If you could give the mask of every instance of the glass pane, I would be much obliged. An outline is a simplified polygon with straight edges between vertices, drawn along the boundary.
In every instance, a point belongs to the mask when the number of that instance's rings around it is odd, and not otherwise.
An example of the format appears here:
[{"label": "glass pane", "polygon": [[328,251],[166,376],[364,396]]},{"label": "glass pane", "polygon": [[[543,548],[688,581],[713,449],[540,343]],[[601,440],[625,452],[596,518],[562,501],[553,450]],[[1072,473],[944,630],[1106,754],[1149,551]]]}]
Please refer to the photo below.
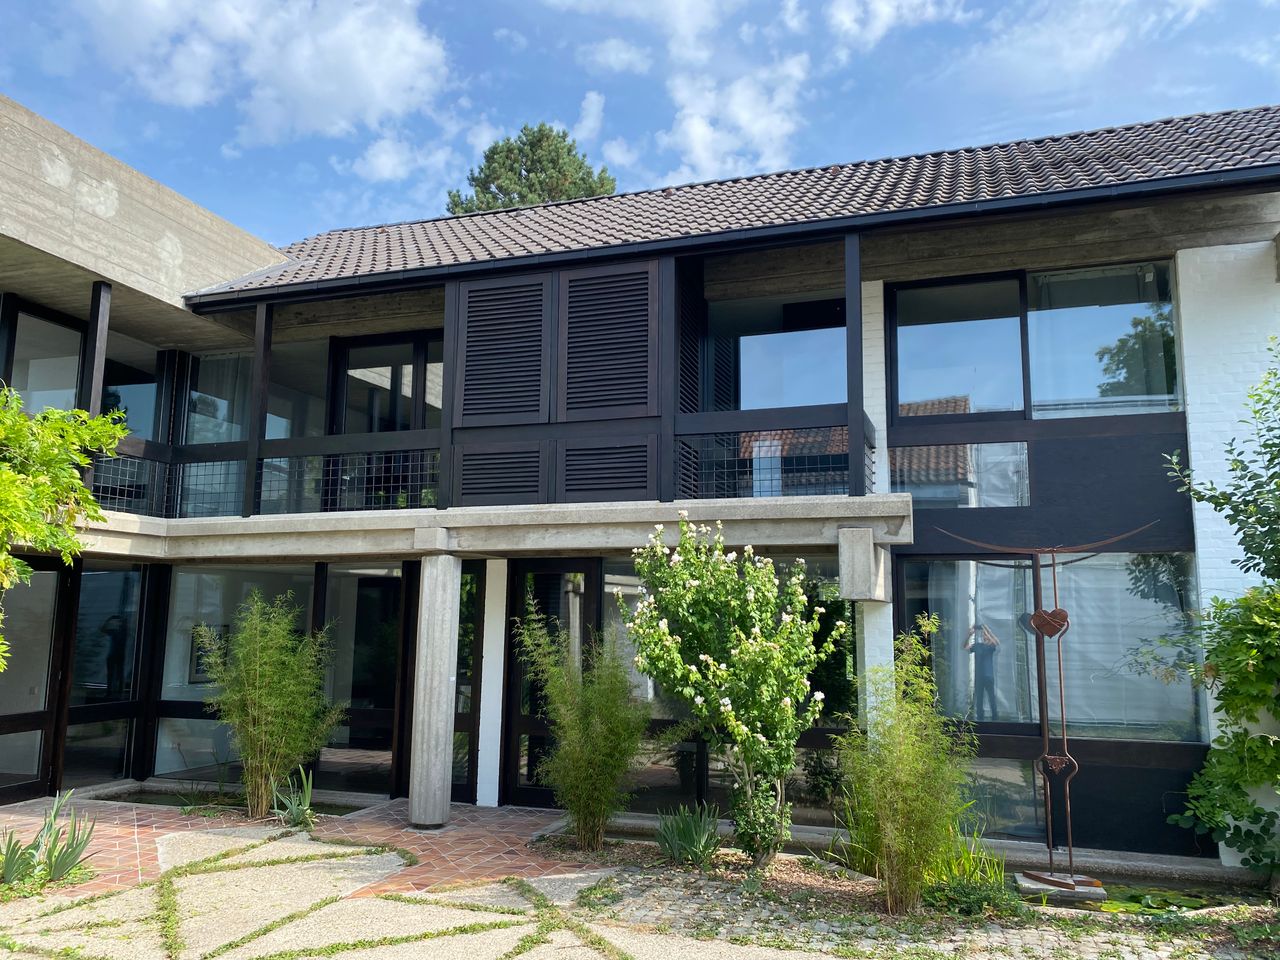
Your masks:
[{"label": "glass pane", "polygon": [[1019,288],[1016,280],[999,280],[902,289],[896,294],[898,408],[900,416],[953,415],[1024,409]]},{"label": "glass pane", "polygon": [[144,439],[156,439],[157,427],[157,352],[155,347],[109,330],[105,363],[102,407],[104,412],[117,411],[124,412],[130,435]]},{"label": "glass pane", "polygon": [[969,788],[969,796],[973,803],[970,811],[977,820],[985,836],[1003,838],[1045,840],[1044,811],[1039,784],[1032,761],[979,757],[971,765],[972,778]]},{"label": "glass pane", "polygon": [[66,789],[104,782],[125,777],[132,720],[120,720],[75,724],[68,726],[64,753],[65,761],[62,788]]},{"label": "glass pane", "polygon": [[237,608],[256,587],[268,601],[292,591],[294,605],[300,609],[300,627],[305,626],[311,605],[313,570],[311,566],[247,565],[242,567],[210,566],[183,566],[174,568],[168,619],[161,699],[200,701],[213,690],[196,648],[194,631],[197,624],[206,624],[223,635],[230,631]]},{"label": "glass pane", "polygon": [[39,779],[41,775],[41,758],[43,734],[39,729],[9,734],[0,735],[0,788],[17,785]]},{"label": "glass pane", "polygon": [[629,612],[634,609],[640,598],[640,582],[631,559],[605,559],[603,568],[602,638],[615,643],[631,678],[632,693],[636,698],[650,702],[651,716],[655,719],[675,719],[686,714],[681,702],[665,695],[652,679],[638,671],[634,664],[636,650],[625,627],[625,617],[621,607],[624,602]]},{"label": "glass pane", "polygon": [[155,776],[179,779],[199,780],[229,785],[239,782],[241,773],[238,753],[233,745],[230,728],[216,720],[187,718],[161,718],[158,722],[155,767]]},{"label": "glass pane", "polygon": [[710,410],[759,409],[846,402],[847,395],[846,334],[843,298],[786,303],[781,297],[714,302],[709,305],[709,326],[712,392]]},{"label": "glass pane", "polygon": [[24,409],[30,415],[46,409],[73,409],[76,405],[76,391],[82,338],[78,331],[19,313],[14,348],[13,368],[10,385],[21,395]]},{"label": "glass pane", "polygon": [[628,806],[629,811],[652,813],[666,813],[683,804],[692,806],[696,801],[697,761],[696,745],[691,742],[672,744],[655,740],[647,740],[642,743],[637,765],[628,776],[625,789],[633,797]]},{"label": "glass pane", "polygon": [[469,781],[470,758],[469,754],[470,744],[470,732],[455,730],[453,734],[452,767],[451,783],[455,785],[466,785]]},{"label": "glass pane", "polygon": [[[856,714],[856,639],[852,630],[810,675],[812,690],[824,692],[824,708],[816,724],[820,727],[839,727],[843,716]],[[805,591],[810,607],[822,606],[825,612],[820,615],[820,628],[814,640],[819,644],[825,643],[839,620],[856,626],[853,603],[839,596],[839,559],[833,554],[812,554],[804,557],[806,577]],[[767,548],[760,548],[760,555],[774,556],[779,578],[788,576],[795,554],[782,549]]]},{"label": "glass pane", "polygon": [[426,393],[425,398],[426,409],[425,427],[429,429],[440,428],[443,397],[443,344],[441,340],[432,340],[427,343],[427,362],[425,382]]},{"label": "glass pane", "polygon": [[29,583],[11,588],[3,596],[5,618],[4,631],[11,644],[6,670],[0,671],[0,715],[34,712],[46,709],[53,630],[53,622],[57,596],[58,573],[51,571],[33,571]]},{"label": "glass pane", "polygon": [[478,708],[479,692],[475,685],[475,656],[478,627],[482,610],[483,597],[479,588],[481,578],[471,573],[463,573],[461,582],[455,708],[456,714],[471,714]]},{"label": "glass pane", "polygon": [[133,695],[134,652],[137,633],[141,571],[133,567],[113,568],[95,564],[87,565],[82,575],[77,616],[70,704],[74,705],[129,700]]},{"label": "glass pane", "polygon": [[323,508],[323,486],[325,458],[320,456],[307,457],[264,458],[261,462],[259,513],[268,514],[320,512]]},{"label": "glass pane", "polygon": [[243,508],[243,495],[245,464],[243,460],[188,463],[176,467],[180,472],[180,487],[179,516],[184,518],[199,517],[240,516]]},{"label": "glass pane", "polygon": [[328,340],[272,344],[270,362],[270,378],[265,436],[269,439],[322,436],[326,431],[326,383],[328,375]]},{"label": "glass pane", "polygon": [[384,345],[353,348],[348,352],[344,433],[365,433],[388,432],[411,429],[413,347],[412,343],[393,343]]},{"label": "glass pane", "polygon": [[192,444],[244,440],[249,411],[249,385],[251,374],[251,357],[247,353],[199,357],[193,362],[192,379],[187,411],[186,442]]},{"label": "glass pane", "polygon": [[1161,262],[1030,275],[1028,281],[1028,312],[1033,416],[1042,418],[1163,412],[1179,409],[1175,335],[1168,265]]},{"label": "glass pane", "polygon": [[889,449],[891,492],[911,493],[915,509],[975,507],[1020,507],[1029,505],[1029,479],[1026,443],[993,443],[898,447]]}]

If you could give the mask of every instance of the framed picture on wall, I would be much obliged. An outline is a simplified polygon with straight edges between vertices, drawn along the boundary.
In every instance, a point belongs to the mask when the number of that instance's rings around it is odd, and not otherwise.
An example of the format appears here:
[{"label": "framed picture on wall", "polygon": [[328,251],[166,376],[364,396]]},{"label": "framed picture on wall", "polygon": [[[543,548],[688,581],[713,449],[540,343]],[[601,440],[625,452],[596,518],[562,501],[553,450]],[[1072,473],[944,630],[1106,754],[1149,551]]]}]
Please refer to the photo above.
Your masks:
[{"label": "framed picture on wall", "polygon": [[[198,641],[198,626],[191,629],[190,643],[188,684],[195,685],[207,685],[212,682],[207,669],[207,653]],[[202,624],[213,631],[216,643],[220,646],[226,642],[230,628],[228,624],[223,624],[214,629],[212,625]]]}]

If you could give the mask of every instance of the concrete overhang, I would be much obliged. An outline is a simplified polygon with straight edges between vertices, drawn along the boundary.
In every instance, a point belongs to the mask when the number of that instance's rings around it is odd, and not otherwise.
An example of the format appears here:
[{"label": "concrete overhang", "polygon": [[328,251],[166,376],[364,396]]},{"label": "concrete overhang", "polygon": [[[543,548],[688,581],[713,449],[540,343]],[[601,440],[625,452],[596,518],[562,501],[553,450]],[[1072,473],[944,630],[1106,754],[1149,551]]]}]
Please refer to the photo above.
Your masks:
[{"label": "concrete overhang", "polygon": [[658,522],[672,529],[683,509],[697,523],[723,522],[726,541],[797,552],[838,547],[843,529],[862,529],[857,542],[872,559],[893,545],[909,544],[913,537],[911,499],[908,494],[876,494],[860,497],[820,496],[662,502],[651,501],[483,507],[169,520],[108,512],[106,522],[89,525],[82,536],[86,555],[162,562],[324,560],[370,557],[408,557],[445,553],[478,558],[489,557],[623,553],[643,544]]}]

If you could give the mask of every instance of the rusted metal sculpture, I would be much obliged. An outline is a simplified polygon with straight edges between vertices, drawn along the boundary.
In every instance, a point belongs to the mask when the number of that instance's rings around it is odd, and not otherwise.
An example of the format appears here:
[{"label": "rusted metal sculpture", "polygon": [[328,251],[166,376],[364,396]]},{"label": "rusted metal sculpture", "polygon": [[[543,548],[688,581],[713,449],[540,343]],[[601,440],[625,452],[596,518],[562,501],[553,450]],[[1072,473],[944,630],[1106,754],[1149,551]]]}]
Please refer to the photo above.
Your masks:
[{"label": "rusted metal sculpture", "polygon": [[[1041,777],[1049,871],[1026,871],[1023,875],[1034,881],[1064,890],[1103,886],[1098,879],[1075,873],[1071,802],[1071,782],[1079,772],[1081,766],[1070,753],[1067,730],[1067,693],[1063,657],[1063,644],[1071,625],[1069,612],[1061,605],[1058,581],[1058,554],[1089,553],[1131,537],[1153,526],[1154,522],[1114,537],[1075,546],[1025,547],[992,544],[970,539],[940,528],[940,532],[968,544],[998,553],[1031,555],[1034,611],[1027,620],[1035,633],[1039,716],[1042,751],[1034,764]],[[1063,792],[1068,872],[1064,875],[1056,870],[1053,836],[1053,778],[1060,778]],[[1060,735],[1058,744],[1054,745],[1049,726],[1046,651],[1046,639],[1056,640]],[[1042,571],[1046,556],[1049,561],[1052,586],[1052,607],[1046,610]]]}]

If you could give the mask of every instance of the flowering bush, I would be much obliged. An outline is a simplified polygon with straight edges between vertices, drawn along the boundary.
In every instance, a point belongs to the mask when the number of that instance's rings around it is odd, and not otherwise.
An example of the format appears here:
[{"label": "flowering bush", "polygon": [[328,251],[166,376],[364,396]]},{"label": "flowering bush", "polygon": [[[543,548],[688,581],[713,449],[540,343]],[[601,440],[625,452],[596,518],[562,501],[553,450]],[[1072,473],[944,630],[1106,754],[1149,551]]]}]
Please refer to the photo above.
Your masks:
[{"label": "flowering bush", "polygon": [[822,607],[808,608],[803,561],[797,561],[784,581],[778,580],[771,560],[756,556],[749,545],[740,554],[726,552],[721,528],[695,527],[681,512],[679,544],[673,549],[664,543],[662,525],[658,525],[645,547],[633,551],[644,594],[626,623],[637,650],[636,667],[687,704],[705,739],[727,767],[734,781],[732,813],[738,842],[759,867],[769,863],[788,835],[791,813],[785,797],[785,781],[796,763],[796,741],[821,713],[824,693],[810,688],[809,674],[848,632],[848,624],[839,620],[823,640],[818,640]]}]

